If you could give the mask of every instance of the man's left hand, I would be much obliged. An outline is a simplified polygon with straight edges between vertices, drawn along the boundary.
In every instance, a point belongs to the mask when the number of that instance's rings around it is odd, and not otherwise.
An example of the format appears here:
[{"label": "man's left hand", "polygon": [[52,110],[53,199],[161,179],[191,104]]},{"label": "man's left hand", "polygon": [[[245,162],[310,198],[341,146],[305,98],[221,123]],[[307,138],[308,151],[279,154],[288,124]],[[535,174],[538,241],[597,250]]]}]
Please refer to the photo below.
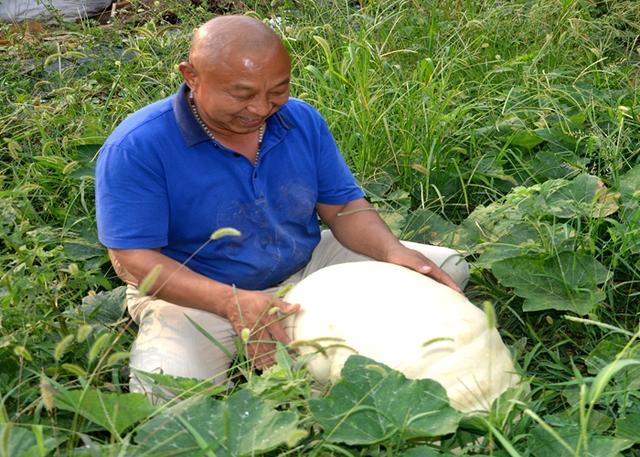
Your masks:
[{"label": "man's left hand", "polygon": [[387,255],[386,261],[392,263],[406,267],[428,276],[462,294],[462,291],[451,277],[433,262],[419,252],[401,245],[391,250]]}]

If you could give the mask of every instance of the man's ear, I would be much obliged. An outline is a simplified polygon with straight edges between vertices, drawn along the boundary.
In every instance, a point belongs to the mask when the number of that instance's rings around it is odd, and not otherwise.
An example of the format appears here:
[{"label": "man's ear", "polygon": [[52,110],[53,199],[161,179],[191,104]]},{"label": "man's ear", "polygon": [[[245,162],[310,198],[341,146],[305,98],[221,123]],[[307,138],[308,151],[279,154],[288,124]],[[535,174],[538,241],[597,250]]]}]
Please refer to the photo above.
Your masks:
[{"label": "man's ear", "polygon": [[184,80],[187,85],[192,90],[196,88],[197,82],[197,73],[195,69],[191,63],[184,61],[178,64],[178,69],[182,75]]}]

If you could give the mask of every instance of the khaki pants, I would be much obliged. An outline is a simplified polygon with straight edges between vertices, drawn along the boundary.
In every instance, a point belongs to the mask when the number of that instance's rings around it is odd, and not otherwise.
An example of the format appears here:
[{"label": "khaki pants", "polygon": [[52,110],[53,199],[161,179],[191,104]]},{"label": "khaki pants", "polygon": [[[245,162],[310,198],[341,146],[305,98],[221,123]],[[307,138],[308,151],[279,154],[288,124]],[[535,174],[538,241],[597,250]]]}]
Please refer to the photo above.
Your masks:
[{"label": "khaki pants", "polygon": [[[139,331],[131,352],[131,368],[130,391],[152,393],[152,386],[138,371],[169,374],[176,376],[211,380],[217,384],[227,381],[227,372],[236,352],[234,341],[235,333],[227,320],[209,312],[180,306],[159,299],[139,298],[134,286],[129,286],[127,292],[127,304],[130,315],[139,326]],[[335,239],[330,231],[322,231],[320,242],[306,267],[285,280],[282,285],[295,284],[316,270],[330,265],[358,261],[370,260],[370,258],[353,252],[344,247]],[[457,284],[464,288],[469,278],[468,265],[456,251],[447,248],[402,241],[405,245],[422,253],[449,274]],[[193,325],[186,316],[196,322],[220,344],[214,344]],[[279,288],[272,288],[265,292],[273,293]],[[158,395],[158,388],[153,392]]]}]

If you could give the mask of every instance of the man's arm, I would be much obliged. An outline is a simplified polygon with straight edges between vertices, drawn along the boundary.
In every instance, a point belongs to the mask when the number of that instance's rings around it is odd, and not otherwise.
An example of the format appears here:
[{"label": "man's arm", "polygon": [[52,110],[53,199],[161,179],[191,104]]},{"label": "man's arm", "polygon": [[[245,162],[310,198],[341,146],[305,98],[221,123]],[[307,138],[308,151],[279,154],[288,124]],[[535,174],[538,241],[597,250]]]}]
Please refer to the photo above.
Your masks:
[{"label": "man's arm", "polygon": [[317,204],[316,209],[323,222],[329,227],[338,241],[349,249],[381,261],[389,262],[410,268],[416,271],[429,276],[459,292],[460,289],[450,276],[422,254],[406,247],[395,237],[374,209],[365,199],[361,198],[342,205]]},{"label": "man's arm", "polygon": [[251,331],[251,342],[247,347],[248,356],[253,359],[258,369],[274,364],[274,344],[260,342],[277,340],[288,344],[289,339],[283,327],[281,317],[269,312],[272,307],[276,307],[286,314],[298,312],[299,306],[289,304],[263,292],[235,289],[231,286],[215,281],[193,271],[156,250],[148,249],[109,249],[109,254],[119,276],[127,282],[136,285],[140,284],[156,265],[162,266],[159,275],[148,293],[156,297],[178,305],[204,310],[216,314],[229,320],[237,334],[241,335],[242,329],[247,328]]}]

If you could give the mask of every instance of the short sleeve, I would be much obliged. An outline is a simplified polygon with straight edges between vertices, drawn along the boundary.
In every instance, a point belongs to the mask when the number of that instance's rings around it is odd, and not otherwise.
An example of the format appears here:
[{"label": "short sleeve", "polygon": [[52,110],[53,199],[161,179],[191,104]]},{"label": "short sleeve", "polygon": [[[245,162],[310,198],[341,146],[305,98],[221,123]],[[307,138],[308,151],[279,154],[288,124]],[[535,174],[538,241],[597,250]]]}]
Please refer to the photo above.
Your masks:
[{"label": "short sleeve", "polygon": [[346,163],[324,119],[318,113],[318,139],[319,149],[317,152],[316,161],[318,176],[318,202],[325,204],[344,204],[357,199],[362,198],[364,194]]},{"label": "short sleeve", "polygon": [[162,163],[156,155],[143,148],[125,147],[121,145],[106,144],[100,151],[96,168],[96,213],[99,238],[102,244],[110,248],[161,248],[168,244],[169,208],[166,185]]}]

